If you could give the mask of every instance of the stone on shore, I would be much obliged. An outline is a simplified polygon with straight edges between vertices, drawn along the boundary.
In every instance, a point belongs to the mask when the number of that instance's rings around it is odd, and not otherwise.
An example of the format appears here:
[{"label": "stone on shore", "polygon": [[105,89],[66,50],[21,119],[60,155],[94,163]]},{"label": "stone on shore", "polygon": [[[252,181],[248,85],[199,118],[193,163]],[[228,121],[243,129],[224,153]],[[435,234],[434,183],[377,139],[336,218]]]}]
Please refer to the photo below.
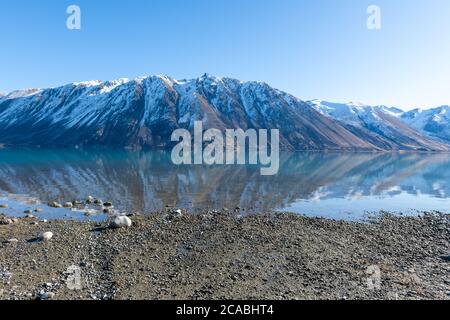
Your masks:
[{"label": "stone on shore", "polygon": [[53,237],[53,233],[51,232],[46,232],[42,233],[39,237],[39,239],[42,241],[48,241],[52,239]]},{"label": "stone on shore", "polygon": [[51,292],[45,292],[41,294],[39,298],[42,300],[49,300],[54,298],[55,297],[55,293]]},{"label": "stone on shore", "polygon": [[9,225],[14,223],[15,222],[11,219],[7,218],[4,218],[0,220],[0,225]]},{"label": "stone on shore", "polygon": [[62,205],[60,203],[56,202],[52,201],[54,202],[49,202],[48,205],[49,207],[56,208],[62,208]]},{"label": "stone on shore", "polygon": [[132,226],[132,222],[130,218],[125,216],[118,216],[111,222],[110,227],[114,229],[123,228],[128,228]]},{"label": "stone on shore", "polygon": [[64,204],[64,208],[73,208],[73,203],[69,202],[67,202]]}]

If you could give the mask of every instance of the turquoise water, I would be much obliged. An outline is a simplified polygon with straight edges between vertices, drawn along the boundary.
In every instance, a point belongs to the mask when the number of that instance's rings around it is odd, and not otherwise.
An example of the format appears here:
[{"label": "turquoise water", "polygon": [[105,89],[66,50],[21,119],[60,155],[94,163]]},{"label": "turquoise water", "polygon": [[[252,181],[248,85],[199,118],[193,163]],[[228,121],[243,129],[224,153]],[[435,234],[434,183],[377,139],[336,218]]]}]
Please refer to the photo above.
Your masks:
[{"label": "turquoise water", "polygon": [[[84,150],[38,150],[0,150],[0,204],[8,204],[9,208],[0,211],[12,215],[22,215],[24,210],[39,207],[45,210],[38,215],[44,218],[68,218],[81,219],[85,217],[84,213],[65,209],[50,209],[45,204],[49,201],[65,202],[85,198],[89,195],[114,202],[116,209],[125,212],[149,213],[167,206],[188,209],[194,212],[206,208],[239,208],[241,214],[273,210],[288,211],[311,216],[320,216],[338,219],[357,220],[369,213],[384,210],[407,214],[415,214],[424,210],[450,211],[450,154],[370,154],[299,153],[281,155],[279,174],[272,176],[261,176],[258,166],[176,166],[171,164],[169,152],[131,152],[119,150],[90,151]],[[88,219],[100,219],[104,217],[99,212]]]}]

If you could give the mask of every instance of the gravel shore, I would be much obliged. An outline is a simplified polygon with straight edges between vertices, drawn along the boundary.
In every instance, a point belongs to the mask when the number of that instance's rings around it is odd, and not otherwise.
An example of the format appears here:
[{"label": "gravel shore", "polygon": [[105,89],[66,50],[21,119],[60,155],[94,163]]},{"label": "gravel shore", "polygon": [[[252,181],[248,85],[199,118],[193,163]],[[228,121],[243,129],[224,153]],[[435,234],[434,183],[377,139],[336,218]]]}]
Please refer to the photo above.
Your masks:
[{"label": "gravel shore", "polygon": [[[6,217],[0,217],[0,299],[196,299],[450,299],[450,266],[449,261],[450,215],[437,213],[426,214],[421,217],[396,217],[386,214],[368,223],[347,222],[305,217],[289,214],[266,214],[238,217],[225,211],[193,215],[168,210],[150,215],[131,217],[133,224],[130,228],[111,229],[108,222],[41,221],[33,217],[10,220]],[[53,237],[45,242],[38,237],[44,232],[53,232]],[[82,289],[74,290],[77,278],[78,273]]]}]

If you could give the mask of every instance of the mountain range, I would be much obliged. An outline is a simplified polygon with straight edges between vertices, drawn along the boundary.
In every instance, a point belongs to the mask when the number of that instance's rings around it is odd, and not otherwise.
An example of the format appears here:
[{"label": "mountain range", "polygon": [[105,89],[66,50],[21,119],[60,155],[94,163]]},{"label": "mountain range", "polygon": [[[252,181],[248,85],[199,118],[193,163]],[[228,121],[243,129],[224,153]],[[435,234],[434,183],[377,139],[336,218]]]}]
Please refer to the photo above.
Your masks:
[{"label": "mountain range", "polygon": [[215,128],[222,130],[235,128],[250,129],[280,129],[280,147],[285,150],[374,151],[408,150],[413,151],[450,151],[450,134],[449,107],[423,111],[417,110],[405,112],[399,109],[380,106],[374,107],[357,104],[340,104],[321,101],[304,101],[261,82],[244,82],[229,78],[219,78],[206,74],[199,78],[187,80],[176,80],[167,76],[152,76],[133,79],[122,79],[111,81],[93,81],[69,84],[61,87],[45,89],[31,89],[16,91],[0,97],[0,145],[7,147],[25,146],[72,147],[103,146],[135,149],[146,148],[170,148],[174,143],[170,141],[171,133],[178,128],[192,130],[195,121],[202,121],[204,129]]}]

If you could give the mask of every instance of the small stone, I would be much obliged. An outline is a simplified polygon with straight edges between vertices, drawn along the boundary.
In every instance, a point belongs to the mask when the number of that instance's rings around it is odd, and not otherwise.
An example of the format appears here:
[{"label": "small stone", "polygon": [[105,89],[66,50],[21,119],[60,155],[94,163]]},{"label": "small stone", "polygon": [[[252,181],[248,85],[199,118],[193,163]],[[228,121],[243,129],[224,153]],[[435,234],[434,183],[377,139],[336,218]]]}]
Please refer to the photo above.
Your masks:
[{"label": "small stone", "polygon": [[115,229],[122,228],[127,228],[132,226],[132,222],[130,218],[125,216],[119,216],[115,218],[110,225],[110,227]]},{"label": "small stone", "polygon": [[26,217],[26,218],[30,218],[31,219],[35,217],[31,214],[27,214]]},{"label": "small stone", "polygon": [[48,205],[49,207],[56,208],[62,208],[62,205],[57,202],[49,202]]},{"label": "small stone", "polygon": [[31,222],[30,225],[36,226],[39,225],[38,222],[34,221],[35,222]]},{"label": "small stone", "polygon": [[182,215],[182,210],[180,209],[176,209],[178,210],[174,210],[170,213],[174,216],[177,217],[181,217]]},{"label": "small stone", "polygon": [[96,210],[92,209],[85,209],[84,211],[84,215],[88,217],[96,214],[97,212]]},{"label": "small stone", "polygon": [[43,211],[41,208],[36,208],[34,211],[37,213],[39,213]]},{"label": "small stone", "polygon": [[48,241],[52,239],[53,237],[53,233],[51,232],[46,232],[42,233],[39,237],[39,239],[42,241]]},{"label": "small stone", "polygon": [[73,208],[73,204],[71,202],[67,202],[64,204],[64,208]]},{"label": "small stone", "polygon": [[6,204],[0,204],[0,208],[3,209],[7,209],[9,206]]},{"label": "small stone", "polygon": [[18,239],[14,238],[10,239],[8,239],[7,242],[10,243],[15,243],[19,242]]},{"label": "small stone", "polygon": [[103,201],[100,199],[96,199],[94,202],[94,204],[99,205],[103,205]]},{"label": "small stone", "polygon": [[0,220],[0,225],[9,225],[14,223],[15,222],[11,219],[2,219],[4,220]]},{"label": "small stone", "polygon": [[88,204],[92,204],[94,202],[94,198],[92,196],[88,196],[86,200],[87,205]]},{"label": "small stone", "polygon": [[31,214],[34,212],[31,210],[25,210],[24,213],[27,214]]},{"label": "small stone", "polygon": [[40,299],[43,300],[49,300],[54,298],[55,297],[55,293],[51,292],[44,292],[44,293],[40,295]]},{"label": "small stone", "polygon": [[105,207],[112,207],[113,206],[112,202],[104,202],[103,205]]}]

